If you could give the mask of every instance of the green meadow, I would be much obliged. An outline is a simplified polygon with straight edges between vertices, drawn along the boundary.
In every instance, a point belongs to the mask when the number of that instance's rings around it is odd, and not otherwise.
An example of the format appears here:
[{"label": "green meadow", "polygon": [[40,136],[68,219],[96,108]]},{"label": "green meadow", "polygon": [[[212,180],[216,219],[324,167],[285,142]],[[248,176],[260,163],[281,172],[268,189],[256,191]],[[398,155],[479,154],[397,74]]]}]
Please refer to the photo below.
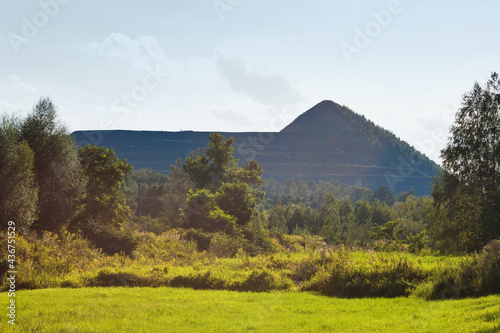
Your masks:
[{"label": "green meadow", "polygon": [[[192,332],[403,332],[500,332],[500,296],[491,296],[480,298],[456,300],[428,301],[416,297],[396,298],[340,299],[302,292],[281,292],[259,293],[186,289],[180,288],[132,288],[114,287],[108,288],[51,289],[23,291],[16,293],[17,315],[15,327],[7,323],[5,316],[0,325],[2,332]],[[7,297],[3,293],[4,303]]]}]

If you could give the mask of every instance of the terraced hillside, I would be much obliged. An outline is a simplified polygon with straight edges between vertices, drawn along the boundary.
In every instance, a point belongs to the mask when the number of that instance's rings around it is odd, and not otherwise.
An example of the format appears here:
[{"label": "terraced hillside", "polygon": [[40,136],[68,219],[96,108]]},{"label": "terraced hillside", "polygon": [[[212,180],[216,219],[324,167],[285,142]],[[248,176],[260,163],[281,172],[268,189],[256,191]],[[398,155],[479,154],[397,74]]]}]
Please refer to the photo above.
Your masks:
[{"label": "terraced hillside", "polygon": [[[383,185],[387,186],[396,193],[414,189],[417,195],[430,195],[432,179],[440,168],[437,164],[391,133],[349,109],[330,101],[323,101],[304,113],[278,133],[249,132],[243,133],[232,133],[222,132],[223,136],[235,138],[235,156],[242,161],[255,158],[264,168],[264,177],[283,181],[287,178],[321,180],[337,179],[348,185],[360,184],[362,186],[375,189]],[[124,158],[136,168],[149,168],[168,173],[169,167],[178,158],[184,159],[190,152],[205,147],[208,141],[209,132],[184,131],[180,132],[108,130],[110,131],[75,131],[74,135],[79,146],[92,143],[114,149],[120,158]]]}]

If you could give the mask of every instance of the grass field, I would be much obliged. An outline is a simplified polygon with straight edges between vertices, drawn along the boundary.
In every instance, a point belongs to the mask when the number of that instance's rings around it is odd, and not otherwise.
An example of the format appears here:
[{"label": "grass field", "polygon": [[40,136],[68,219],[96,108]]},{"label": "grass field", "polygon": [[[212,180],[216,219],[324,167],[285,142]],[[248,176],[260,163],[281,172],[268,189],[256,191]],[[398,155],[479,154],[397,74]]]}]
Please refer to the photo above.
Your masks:
[{"label": "grass field", "polygon": [[[158,288],[107,288],[49,289],[16,292],[17,315],[15,327],[7,323],[5,314],[0,325],[1,332],[196,332],[412,332],[500,332],[500,295],[474,299],[438,301],[425,301],[418,298],[370,299],[341,299],[296,292],[270,293],[243,293],[224,291],[200,291],[162,287]],[[2,303],[6,304],[7,294],[2,292]]]}]

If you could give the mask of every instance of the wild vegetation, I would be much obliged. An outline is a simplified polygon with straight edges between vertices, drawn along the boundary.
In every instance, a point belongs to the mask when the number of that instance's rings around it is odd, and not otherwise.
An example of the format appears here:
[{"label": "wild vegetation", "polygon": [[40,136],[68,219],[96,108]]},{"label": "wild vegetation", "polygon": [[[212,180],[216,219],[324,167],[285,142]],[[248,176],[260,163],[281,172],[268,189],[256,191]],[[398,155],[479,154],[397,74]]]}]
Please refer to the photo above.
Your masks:
[{"label": "wild vegetation", "polygon": [[[334,248],[326,246],[319,237],[281,235],[260,246],[241,237],[222,233],[206,233],[180,229],[167,231],[159,236],[149,232],[135,232],[134,236],[139,243],[129,256],[123,252],[110,256],[97,249],[85,238],[66,232],[61,235],[46,232],[41,236],[31,233],[17,238],[18,269],[19,273],[17,284],[18,289],[31,289],[65,287],[72,288],[106,286],[150,287],[164,286],[239,291],[313,291],[325,295],[346,298],[418,296],[427,299],[444,299],[495,294],[500,292],[500,242],[491,242],[482,253],[461,257],[452,257],[406,253],[354,250],[346,247]],[[208,244],[206,251],[198,249]]]},{"label": "wild vegetation", "polygon": [[444,252],[469,252],[478,251],[489,239],[500,237],[500,81],[497,73],[493,73],[485,88],[476,83],[471,91],[464,95],[461,109],[457,112],[455,123],[451,129],[451,137],[447,146],[442,152],[443,162],[443,170],[440,176],[436,181],[432,195],[434,200],[434,208],[431,214],[431,222],[429,228],[433,235],[438,249]]},{"label": "wild vegetation", "polygon": [[[111,286],[176,287],[238,291],[309,291],[342,298],[418,296],[427,299],[455,298],[496,294],[500,293],[500,223],[498,211],[500,200],[499,104],[500,98],[498,75],[494,73],[484,89],[478,85],[464,96],[463,106],[458,112],[449,145],[443,150],[443,171],[436,180],[432,197],[416,197],[414,191],[394,194],[385,186],[374,191],[358,186],[346,186],[335,180],[319,182],[289,179],[283,183],[262,178],[263,168],[255,161],[248,161],[243,165],[234,158],[233,139],[212,132],[206,149],[195,152],[171,166],[170,175],[163,175],[153,170],[132,171],[132,167],[108,148],[91,145],[78,148],[66,129],[58,122],[55,106],[49,99],[41,99],[25,119],[3,116],[0,128],[0,212],[4,229],[8,220],[16,221],[16,257],[19,274],[17,287],[21,289],[99,287]],[[2,253],[0,260],[0,274],[5,275],[8,266],[7,253]],[[3,252],[7,250],[7,238],[4,230],[0,235]]]}]

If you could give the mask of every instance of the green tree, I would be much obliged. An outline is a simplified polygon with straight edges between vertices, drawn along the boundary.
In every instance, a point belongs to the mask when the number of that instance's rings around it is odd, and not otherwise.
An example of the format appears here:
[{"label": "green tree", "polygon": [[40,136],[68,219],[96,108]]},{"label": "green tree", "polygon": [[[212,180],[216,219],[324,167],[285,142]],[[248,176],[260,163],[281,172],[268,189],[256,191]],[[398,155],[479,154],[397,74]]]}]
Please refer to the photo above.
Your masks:
[{"label": "green tree", "polygon": [[282,187],[283,195],[284,197],[288,196],[293,198],[297,197],[298,192],[298,188],[296,183],[294,179],[293,178],[289,178],[284,182]]},{"label": "green tree", "polygon": [[[162,174],[155,170],[149,169],[145,169],[133,170],[125,175],[125,181],[123,187],[127,200],[127,204],[136,216],[149,216],[152,218],[162,217],[162,221],[167,221],[171,225],[178,223],[179,209],[185,202],[187,191],[194,186],[182,170],[182,162],[179,158],[175,164],[171,166],[169,175]],[[173,201],[178,201],[178,193],[182,193],[181,206],[174,207]],[[182,174],[182,180],[178,175]]]},{"label": "green tree", "polygon": [[443,160],[443,171],[436,180],[432,194],[434,204],[429,231],[435,246],[444,252],[471,252],[480,250],[489,240],[500,237],[500,168],[500,81],[497,72],[492,74],[484,89],[477,82],[469,93],[464,94],[461,107],[455,117],[455,123],[451,128],[451,136],[447,145],[441,152]]},{"label": "green tree", "polygon": [[388,206],[392,206],[396,201],[397,199],[393,192],[386,186],[380,186],[374,193],[374,199],[377,199],[382,202],[386,202]]},{"label": "green tree", "polygon": [[390,220],[392,216],[390,207],[389,207],[385,201],[380,201],[376,198],[372,204],[372,224],[378,225],[382,225],[386,223]]},{"label": "green tree", "polygon": [[346,225],[351,222],[355,220],[354,210],[353,209],[352,204],[349,198],[347,197],[341,201],[339,208],[339,219],[341,224]]},{"label": "green tree", "polygon": [[[170,172],[168,176],[154,172],[157,174],[151,174],[146,178],[142,177],[138,178],[136,186],[129,180],[130,185],[135,187],[134,191],[128,190],[127,197],[127,202],[137,202],[135,211],[137,216],[149,216],[154,219],[159,218],[165,226],[178,227],[182,224],[180,217],[181,210],[185,205],[188,191],[194,187],[194,184],[183,170],[183,164],[180,158],[174,164],[170,166]],[[142,169],[138,172],[145,173]],[[137,171],[132,173],[137,175]],[[157,176],[161,175],[161,179]]]},{"label": "green tree", "polygon": [[390,241],[396,240],[398,236],[402,234],[402,230],[398,228],[399,222],[400,221],[388,221],[388,222],[381,226],[379,225],[374,227],[372,237],[375,239],[379,239],[383,240]]},{"label": "green tree", "polygon": [[360,187],[356,186],[358,187],[353,188],[352,192],[350,196],[352,202],[355,203],[359,201],[372,201],[373,199],[373,191],[367,188]]},{"label": "green tree", "polygon": [[370,242],[370,233],[372,229],[372,209],[370,203],[367,201],[358,201],[354,204],[355,226],[353,233],[353,240],[357,242],[361,245],[365,245],[366,243]]},{"label": "green tree", "polygon": [[227,139],[218,133],[211,133],[209,138],[208,149],[196,156],[186,158],[183,169],[195,185],[195,190],[190,191],[186,200],[186,206],[182,215],[185,227],[206,229],[207,231],[220,230],[231,232],[246,225],[252,216],[256,203],[263,199],[264,193],[256,188],[262,184],[262,169],[256,161],[249,161],[242,167],[238,167],[238,161],[233,157],[234,150],[233,146],[234,138]]},{"label": "green tree", "polygon": [[412,188],[410,191],[406,192],[400,193],[397,199],[398,202],[405,202],[409,196],[415,196],[415,192]]},{"label": "green tree", "polygon": [[248,185],[244,183],[238,182],[236,183],[224,183],[215,195],[215,200],[218,206],[227,214],[235,217],[237,221],[237,225],[241,227],[247,224],[253,214],[256,203],[256,198],[252,193]]},{"label": "green tree", "polygon": [[199,189],[207,188],[214,192],[225,182],[231,182],[236,176],[238,160],[235,160],[233,154],[235,148],[231,145],[235,142],[233,137],[225,140],[224,136],[218,133],[211,133],[209,139],[208,148],[197,156],[187,157],[183,167],[184,171],[190,176],[191,180],[195,183],[195,187]]},{"label": "green tree", "polygon": [[217,206],[216,196],[207,189],[199,189],[195,191],[191,189],[187,195],[186,206],[182,214],[185,228],[202,229],[209,232],[214,232],[223,231],[227,233],[234,233],[237,229],[237,218],[225,213],[221,208]]},{"label": "green tree", "polygon": [[277,200],[281,195],[281,184],[273,178],[268,178],[270,179],[264,179],[261,188],[266,194],[266,198],[274,200]]},{"label": "green tree", "polygon": [[164,184],[160,185],[151,185],[146,192],[138,188],[138,194],[135,196],[138,202],[137,207],[137,216],[149,216],[152,218],[156,218],[162,216],[164,211],[166,210],[166,203],[164,200],[164,196],[167,194],[166,189]]},{"label": "green tree", "polygon": [[310,180],[306,181],[304,180],[300,180],[297,185],[297,196],[305,201],[309,201],[313,193],[315,186],[315,185],[314,181]]},{"label": "green tree", "polygon": [[426,233],[427,232],[423,231],[419,233],[414,235],[408,235],[406,236],[407,242],[409,246],[409,251],[412,253],[419,253],[427,244],[429,240],[429,238]]},{"label": "green tree", "polygon": [[342,228],[342,239],[344,244],[353,245],[356,238],[356,234],[357,228],[355,220],[356,219],[350,198],[347,196],[340,202],[339,213],[339,217]]},{"label": "green tree", "polygon": [[37,206],[38,202],[37,191],[33,172],[34,156],[33,152],[28,145],[26,141],[19,141],[19,133],[20,121],[13,117],[3,116],[0,121],[0,219],[3,230],[7,230],[7,222],[13,220],[16,224],[16,231],[23,233],[28,230],[37,216]]},{"label": "green tree", "polygon": [[293,215],[293,208],[292,204],[284,205],[282,203],[279,199],[276,204],[271,208],[269,215],[269,230],[280,233],[287,233],[288,231],[287,226]]},{"label": "green tree", "polygon": [[357,224],[360,225],[370,224],[371,222],[371,208],[369,202],[365,201],[356,201],[354,205],[354,212]]},{"label": "green tree", "polygon": [[477,195],[471,194],[468,188],[463,188],[459,182],[457,177],[443,170],[439,177],[435,179],[432,194],[434,205],[430,215],[430,222],[428,228],[431,239],[432,246],[436,249],[448,254],[457,253],[472,252],[478,250],[482,247],[484,235],[484,229],[481,217],[481,208]]},{"label": "green tree", "polygon": [[37,230],[44,230],[57,231],[67,223],[73,215],[85,188],[85,180],[82,176],[76,143],[65,127],[58,122],[56,108],[52,101],[47,98],[42,98],[35,106],[33,110],[22,123],[20,132],[21,140],[25,140],[34,153],[34,171],[35,179],[38,189],[39,214],[32,227]]},{"label": "green tree", "polygon": [[123,222],[129,218],[130,214],[130,210],[126,203],[125,195],[121,187],[124,180],[124,174],[132,170],[132,166],[127,163],[126,160],[120,161],[113,150],[103,147],[98,147],[92,144],[80,148],[79,155],[84,175],[87,179],[86,191],[81,203],[78,214],[71,225],[71,229],[82,230],[85,235],[89,238],[96,241],[100,233],[119,230]]},{"label": "green tree", "polygon": [[320,235],[324,237],[328,243],[332,244],[336,244],[341,243],[342,231],[342,226],[340,222],[339,212],[339,208],[340,204],[333,194],[327,193],[324,198],[323,203],[319,209],[319,213],[320,219],[323,223]]},{"label": "green tree", "polygon": [[244,184],[250,185],[255,188],[260,186],[263,182],[262,176],[263,170],[262,166],[259,166],[256,160],[252,160],[246,162],[242,168],[237,168],[235,174],[236,172],[236,180]]},{"label": "green tree", "polygon": [[172,226],[180,226],[182,221],[180,215],[185,204],[189,190],[193,188],[194,184],[190,179],[189,175],[183,171],[182,161],[179,158],[174,165],[170,166],[169,178],[163,189],[164,193],[161,199],[163,204],[162,212],[162,216],[166,217],[168,222]]},{"label": "green tree", "polygon": [[403,231],[405,235],[416,235],[421,233],[425,230],[431,205],[431,200],[427,197],[421,197],[417,198],[412,195],[409,195],[404,202],[399,201],[392,207],[395,219],[399,221],[399,226]]},{"label": "green tree", "polygon": [[302,203],[295,205],[295,208],[291,217],[288,221],[287,227],[290,234],[294,233],[299,234],[304,232],[309,233],[314,233],[318,229],[317,224],[317,220],[315,212],[308,206]]}]

